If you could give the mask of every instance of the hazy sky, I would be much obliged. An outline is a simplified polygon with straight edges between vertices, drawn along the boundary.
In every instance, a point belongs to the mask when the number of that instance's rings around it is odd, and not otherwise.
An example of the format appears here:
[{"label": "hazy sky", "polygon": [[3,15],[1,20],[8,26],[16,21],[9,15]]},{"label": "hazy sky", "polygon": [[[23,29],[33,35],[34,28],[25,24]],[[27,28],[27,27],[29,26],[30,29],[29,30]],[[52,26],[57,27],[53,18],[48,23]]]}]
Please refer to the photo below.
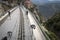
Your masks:
[{"label": "hazy sky", "polygon": [[32,0],[30,1],[37,3],[35,2],[42,3],[48,2],[48,0]]},{"label": "hazy sky", "polygon": [[60,0],[47,0],[50,1],[60,1]]},{"label": "hazy sky", "polygon": [[50,1],[60,1],[60,0],[31,0],[32,2],[38,4],[36,3],[41,4],[43,4],[48,2],[48,1],[52,2]]},{"label": "hazy sky", "polygon": [[43,2],[54,1],[60,1],[60,0],[32,0],[32,1]]}]

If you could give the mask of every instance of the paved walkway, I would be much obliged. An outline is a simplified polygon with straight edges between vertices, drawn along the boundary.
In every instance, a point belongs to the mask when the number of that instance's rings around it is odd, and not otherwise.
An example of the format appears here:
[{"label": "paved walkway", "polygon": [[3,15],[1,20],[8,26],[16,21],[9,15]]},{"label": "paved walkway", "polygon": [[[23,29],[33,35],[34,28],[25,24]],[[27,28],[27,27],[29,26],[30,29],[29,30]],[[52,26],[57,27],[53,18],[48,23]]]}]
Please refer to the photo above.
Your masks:
[{"label": "paved walkway", "polygon": [[11,13],[11,14],[6,20],[0,27],[0,40],[4,37],[6,36],[8,31],[12,31],[13,32],[12,35],[13,33],[11,40],[17,40],[19,27],[20,19],[20,11],[18,7],[16,10]]},{"label": "paved walkway", "polygon": [[[29,21],[30,19],[30,24],[34,24],[36,27],[37,28],[33,29],[33,36],[34,34],[33,39],[36,40],[46,40],[40,28],[34,18],[31,12],[28,10],[28,15]],[[23,7],[26,12],[27,9],[24,7]]]}]

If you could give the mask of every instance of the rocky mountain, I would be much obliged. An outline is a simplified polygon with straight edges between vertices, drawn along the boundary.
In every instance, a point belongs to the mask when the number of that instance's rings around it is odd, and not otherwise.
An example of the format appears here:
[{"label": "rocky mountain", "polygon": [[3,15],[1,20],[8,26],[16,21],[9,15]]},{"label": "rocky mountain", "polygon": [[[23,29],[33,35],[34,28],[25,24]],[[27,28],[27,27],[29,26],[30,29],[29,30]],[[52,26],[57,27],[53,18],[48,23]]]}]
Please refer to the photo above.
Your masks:
[{"label": "rocky mountain", "polygon": [[33,4],[38,4],[37,7],[42,15],[44,16],[46,20],[52,17],[55,13],[56,12],[60,12],[60,1],[53,1],[51,2],[47,2],[43,4],[35,3]]}]

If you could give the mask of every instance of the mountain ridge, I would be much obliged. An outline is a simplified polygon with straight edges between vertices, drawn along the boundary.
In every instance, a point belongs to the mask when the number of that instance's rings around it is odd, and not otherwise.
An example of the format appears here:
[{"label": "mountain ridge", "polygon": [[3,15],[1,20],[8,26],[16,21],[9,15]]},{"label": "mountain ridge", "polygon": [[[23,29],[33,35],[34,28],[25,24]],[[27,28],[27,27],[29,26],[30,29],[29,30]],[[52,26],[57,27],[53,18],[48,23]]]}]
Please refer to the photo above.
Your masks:
[{"label": "mountain ridge", "polygon": [[51,18],[55,13],[56,12],[60,12],[60,1],[53,1],[55,2],[50,2],[40,5],[38,3],[37,7],[41,14],[47,19]]}]

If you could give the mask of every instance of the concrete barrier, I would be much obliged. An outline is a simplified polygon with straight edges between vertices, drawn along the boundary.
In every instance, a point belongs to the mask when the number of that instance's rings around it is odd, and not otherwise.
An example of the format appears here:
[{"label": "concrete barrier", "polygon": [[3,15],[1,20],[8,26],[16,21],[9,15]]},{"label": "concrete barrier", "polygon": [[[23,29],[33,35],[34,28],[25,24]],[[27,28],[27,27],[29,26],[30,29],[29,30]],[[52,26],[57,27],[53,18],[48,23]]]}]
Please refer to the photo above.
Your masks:
[{"label": "concrete barrier", "polygon": [[19,7],[17,6],[12,9],[10,9],[4,13],[7,13],[1,17],[0,20],[0,25],[5,21],[9,14],[8,11],[12,12],[11,13],[17,9]]}]

